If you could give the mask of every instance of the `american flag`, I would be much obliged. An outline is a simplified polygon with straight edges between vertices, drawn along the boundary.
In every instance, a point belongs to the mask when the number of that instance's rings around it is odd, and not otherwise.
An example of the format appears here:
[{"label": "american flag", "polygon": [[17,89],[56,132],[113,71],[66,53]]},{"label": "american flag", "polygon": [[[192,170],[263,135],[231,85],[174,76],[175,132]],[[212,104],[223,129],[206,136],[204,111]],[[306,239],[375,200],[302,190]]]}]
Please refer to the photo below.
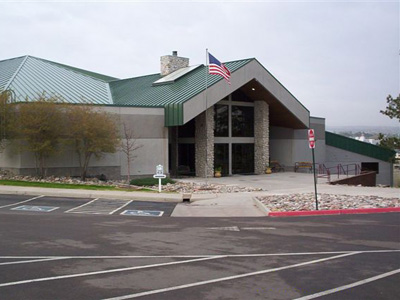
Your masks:
[{"label": "american flag", "polygon": [[231,74],[228,68],[222,63],[212,55],[209,53],[208,52],[209,58],[209,74],[213,74],[222,76],[230,85],[230,78]]}]

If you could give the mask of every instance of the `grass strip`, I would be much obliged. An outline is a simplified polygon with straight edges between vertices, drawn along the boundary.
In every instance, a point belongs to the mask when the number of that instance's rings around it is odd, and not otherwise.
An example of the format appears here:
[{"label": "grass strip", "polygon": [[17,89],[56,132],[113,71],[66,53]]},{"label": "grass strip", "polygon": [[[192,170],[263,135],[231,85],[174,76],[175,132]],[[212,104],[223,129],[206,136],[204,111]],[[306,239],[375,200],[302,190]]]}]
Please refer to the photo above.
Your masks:
[{"label": "grass strip", "polygon": [[[132,182],[129,182],[133,185],[140,186],[158,186],[159,182],[159,179],[150,177],[146,178],[137,178],[130,181]],[[169,184],[167,183],[173,184],[177,182],[175,181],[170,178],[166,178],[161,180],[161,184],[164,185]]]},{"label": "grass strip", "polygon": [[48,188],[53,188],[74,189],[97,190],[120,191],[151,191],[153,190],[143,188],[136,190],[120,188],[113,186],[93,185],[75,184],[59,183],[37,182],[26,181],[12,180],[0,180],[0,185],[11,186],[35,187]]}]

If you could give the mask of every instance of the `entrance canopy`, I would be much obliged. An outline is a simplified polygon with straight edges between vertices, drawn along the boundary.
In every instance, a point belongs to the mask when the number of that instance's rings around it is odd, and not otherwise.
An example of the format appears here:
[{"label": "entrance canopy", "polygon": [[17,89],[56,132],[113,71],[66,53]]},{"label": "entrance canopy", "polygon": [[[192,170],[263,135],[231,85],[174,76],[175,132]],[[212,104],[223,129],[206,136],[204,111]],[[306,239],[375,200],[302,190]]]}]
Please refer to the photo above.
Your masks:
[{"label": "entrance canopy", "polygon": [[[174,125],[180,125],[185,123],[197,116],[207,108],[212,106],[233,92],[238,90],[242,92],[249,98],[254,101],[264,100],[270,107],[270,125],[298,129],[304,129],[309,127],[310,112],[277,80],[255,59],[251,59],[245,64],[232,72],[231,81],[231,85],[227,84],[224,80],[220,79],[205,90],[183,103],[182,108],[177,107],[166,109],[166,119],[169,113],[175,114],[177,117],[180,113],[181,122],[174,122]],[[210,77],[217,78],[220,76],[208,75]],[[229,69],[229,62],[226,64]]]}]

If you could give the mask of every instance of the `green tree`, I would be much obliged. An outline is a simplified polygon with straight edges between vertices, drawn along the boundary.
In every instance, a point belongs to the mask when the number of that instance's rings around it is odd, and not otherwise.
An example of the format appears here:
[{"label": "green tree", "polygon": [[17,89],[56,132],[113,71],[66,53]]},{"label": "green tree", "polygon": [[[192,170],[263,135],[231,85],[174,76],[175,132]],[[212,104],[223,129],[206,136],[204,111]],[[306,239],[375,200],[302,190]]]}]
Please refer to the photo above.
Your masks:
[{"label": "green tree", "polygon": [[385,110],[382,110],[379,112],[387,116],[391,119],[398,119],[399,123],[400,121],[400,93],[399,96],[396,98],[394,98],[390,95],[389,94],[386,100],[387,104],[387,106]]},{"label": "green tree", "polygon": [[[390,95],[389,94],[386,100],[387,104],[386,110],[382,110],[379,112],[387,116],[391,119],[397,119],[400,123],[400,95],[396,98],[394,98]],[[393,150],[398,149],[400,149],[400,138],[397,136],[386,136],[380,133],[378,138],[380,142],[380,146]]]},{"label": "green tree", "polygon": [[98,159],[102,157],[106,153],[115,153],[117,150],[120,143],[117,126],[115,121],[110,114],[100,111],[90,104],[83,105],[69,105],[67,109],[68,125],[68,135],[78,156],[81,173],[81,180],[85,182],[90,161],[93,156]]},{"label": "green tree", "polygon": [[37,172],[40,177],[45,177],[47,172],[46,159],[60,151],[60,144],[63,134],[60,128],[64,128],[63,106],[58,104],[62,102],[56,97],[47,98],[44,93],[42,95],[28,103],[20,103],[17,108],[15,121],[13,125],[15,129],[16,136],[20,142],[20,149],[34,154]]},{"label": "green tree", "polygon": [[398,137],[390,136],[386,136],[381,133],[380,133],[378,137],[380,144],[379,145],[385,148],[392,150],[396,149],[400,149],[400,140]]}]

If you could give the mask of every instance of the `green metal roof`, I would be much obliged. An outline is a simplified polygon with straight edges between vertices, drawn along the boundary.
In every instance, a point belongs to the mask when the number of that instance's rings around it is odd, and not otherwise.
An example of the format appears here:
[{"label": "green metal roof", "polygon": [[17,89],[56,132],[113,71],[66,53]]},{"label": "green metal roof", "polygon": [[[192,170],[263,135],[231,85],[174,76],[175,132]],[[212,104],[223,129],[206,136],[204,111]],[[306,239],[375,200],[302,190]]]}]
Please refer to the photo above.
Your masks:
[{"label": "green metal roof", "polygon": [[[184,75],[171,84],[157,85],[153,86],[154,82],[161,78],[161,74],[156,74],[129,79],[110,82],[110,87],[113,100],[115,105],[123,105],[147,107],[164,107],[170,104],[182,104],[195,96],[205,90],[206,86],[206,79],[208,86],[212,86],[219,81],[224,79],[220,76],[208,74],[207,67],[203,65]],[[247,59],[224,63],[232,73],[243,66],[250,62],[253,59]]]},{"label": "green metal roof", "polygon": [[332,146],[338,148],[373,158],[384,161],[389,162],[392,160],[396,153],[395,151],[371,144],[363,142],[347,137],[329,132],[325,132],[326,145]]},{"label": "green metal roof", "polygon": [[40,94],[44,92],[52,96],[57,96],[70,103],[81,103],[85,101],[96,104],[113,104],[108,84],[108,80],[114,80],[115,78],[71,67],[30,56],[26,56],[19,58],[0,61],[0,81],[2,84],[0,87],[4,90],[8,89],[13,90],[16,96],[16,101],[22,102],[34,99]]},{"label": "green metal roof", "polygon": [[[69,103],[91,103],[99,105],[164,108],[165,112],[165,126],[178,126],[183,124],[184,116],[183,107],[184,103],[202,92],[209,87],[224,79],[220,76],[208,74],[208,66],[202,65],[182,72],[166,83],[153,84],[163,77],[159,74],[155,74],[122,80],[112,77],[38,58],[30,56],[25,56],[8,60],[0,61],[0,88],[4,90],[8,89],[13,91],[17,102],[32,101],[44,92],[50,96],[57,96]],[[232,75],[239,69],[253,61],[259,62],[254,58],[225,62]]]},{"label": "green metal roof", "polygon": [[8,84],[15,74],[23,61],[24,61],[25,57],[18,57],[16,58],[3,61],[0,61],[0,91],[5,90]]},{"label": "green metal roof", "polygon": [[[31,100],[44,92],[52,96],[57,96],[70,103],[80,103],[84,101],[96,104],[107,105],[143,107],[165,107],[166,111],[170,111],[169,106],[180,107],[185,102],[205,90],[206,85],[211,86],[224,78],[208,74],[207,67],[203,65],[180,77],[170,84],[153,85],[154,82],[161,78],[161,74],[156,74],[121,80],[116,78],[92,72],[31,56],[24,56],[8,60],[0,61],[0,89],[8,89],[13,90],[16,96],[16,101],[22,102]],[[245,59],[225,63],[232,73],[254,59]]]}]

